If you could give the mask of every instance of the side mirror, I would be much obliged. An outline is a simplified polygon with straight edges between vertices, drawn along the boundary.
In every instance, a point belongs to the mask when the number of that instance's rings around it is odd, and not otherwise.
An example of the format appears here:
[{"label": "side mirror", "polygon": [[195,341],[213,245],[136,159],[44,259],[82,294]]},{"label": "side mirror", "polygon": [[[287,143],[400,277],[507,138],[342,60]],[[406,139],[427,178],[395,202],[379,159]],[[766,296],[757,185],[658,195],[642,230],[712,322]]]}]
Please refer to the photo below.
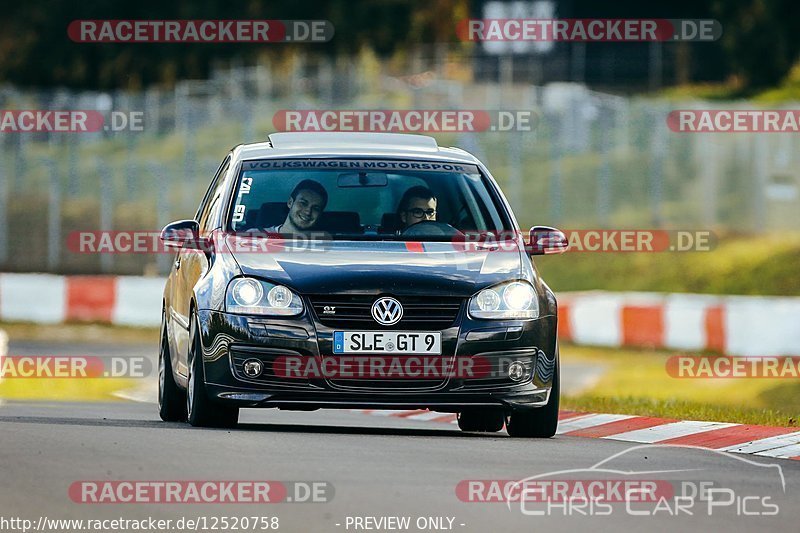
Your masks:
[{"label": "side mirror", "polygon": [[536,226],[530,229],[529,236],[528,250],[530,255],[540,255],[559,254],[564,252],[568,249],[569,245],[568,239],[564,233],[558,229],[546,226]]},{"label": "side mirror", "polygon": [[200,243],[199,230],[199,223],[194,220],[179,220],[166,225],[161,231],[160,238],[164,243],[164,247],[181,248],[185,247],[190,248],[198,248]]}]

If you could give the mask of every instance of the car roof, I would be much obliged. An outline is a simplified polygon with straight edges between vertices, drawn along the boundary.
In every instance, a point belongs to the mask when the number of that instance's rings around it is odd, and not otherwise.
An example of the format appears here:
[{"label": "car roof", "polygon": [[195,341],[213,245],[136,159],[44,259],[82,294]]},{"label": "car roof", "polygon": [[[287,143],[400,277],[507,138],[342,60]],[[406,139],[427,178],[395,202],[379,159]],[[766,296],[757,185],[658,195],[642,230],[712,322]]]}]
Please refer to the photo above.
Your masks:
[{"label": "car roof", "polygon": [[268,141],[238,145],[234,150],[235,157],[245,160],[286,157],[290,158],[305,157],[379,157],[426,160],[431,160],[478,164],[480,163],[474,156],[458,148],[439,147],[434,137],[420,135],[387,133],[345,132],[284,132],[271,134]]}]

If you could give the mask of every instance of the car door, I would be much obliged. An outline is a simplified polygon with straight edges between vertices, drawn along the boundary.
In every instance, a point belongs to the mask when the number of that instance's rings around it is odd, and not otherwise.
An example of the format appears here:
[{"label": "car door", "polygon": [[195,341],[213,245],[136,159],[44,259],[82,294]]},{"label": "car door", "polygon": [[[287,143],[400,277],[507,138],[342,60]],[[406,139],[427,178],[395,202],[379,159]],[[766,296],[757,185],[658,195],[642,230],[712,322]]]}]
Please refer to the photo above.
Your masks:
[{"label": "car door", "polygon": [[[209,266],[207,252],[195,249],[184,248],[178,252],[173,268],[175,283],[175,295],[173,301],[172,319],[175,324],[175,353],[177,357],[175,368],[177,373],[184,377],[188,375],[188,362],[190,314],[193,291],[196,284],[207,271]],[[224,183],[230,163],[230,155],[221,164],[197,212],[196,219],[199,223],[200,235],[205,236],[215,229],[216,215],[219,211],[224,195]]]}]

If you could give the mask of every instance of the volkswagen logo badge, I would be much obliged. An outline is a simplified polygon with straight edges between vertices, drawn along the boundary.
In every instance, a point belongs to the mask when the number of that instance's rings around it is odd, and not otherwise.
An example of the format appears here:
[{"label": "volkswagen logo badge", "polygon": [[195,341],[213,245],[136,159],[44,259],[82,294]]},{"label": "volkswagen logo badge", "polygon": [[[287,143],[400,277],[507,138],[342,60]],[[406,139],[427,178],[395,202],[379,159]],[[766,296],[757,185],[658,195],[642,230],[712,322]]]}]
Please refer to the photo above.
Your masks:
[{"label": "volkswagen logo badge", "polygon": [[382,297],[374,302],[371,309],[371,313],[374,320],[380,324],[388,326],[396,324],[402,319],[403,313],[403,307],[399,301],[390,297]]}]

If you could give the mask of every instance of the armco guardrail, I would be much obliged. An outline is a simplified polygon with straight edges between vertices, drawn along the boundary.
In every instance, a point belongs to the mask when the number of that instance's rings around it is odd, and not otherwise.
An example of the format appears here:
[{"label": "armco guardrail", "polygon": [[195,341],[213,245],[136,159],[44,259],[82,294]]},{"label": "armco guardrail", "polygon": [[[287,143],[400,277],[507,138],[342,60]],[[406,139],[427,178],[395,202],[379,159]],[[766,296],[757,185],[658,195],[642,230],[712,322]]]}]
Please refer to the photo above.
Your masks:
[{"label": "armco guardrail", "polygon": [[[591,291],[559,294],[559,337],[563,340],[583,345],[653,347],[692,351],[711,350],[731,355],[754,356],[800,355],[800,297],[739,296]],[[131,326],[154,327],[159,325],[164,279],[129,276],[61,276],[45,274],[8,274],[0,274],[0,321],[45,323],[96,322]]]},{"label": "armco guardrail", "polygon": [[737,356],[765,356],[800,355],[800,297],[744,296],[724,296],[672,293],[639,293],[591,291],[583,293],[563,293],[559,295],[559,338],[579,344],[607,346],[636,346],[659,347],[680,350],[709,350]]},{"label": "armco guardrail", "polygon": [[161,278],[126,276],[62,276],[46,274],[6,274],[0,274],[0,320],[10,322],[27,322],[56,324],[66,322],[94,322],[133,326],[159,326],[161,303],[165,280]]}]

